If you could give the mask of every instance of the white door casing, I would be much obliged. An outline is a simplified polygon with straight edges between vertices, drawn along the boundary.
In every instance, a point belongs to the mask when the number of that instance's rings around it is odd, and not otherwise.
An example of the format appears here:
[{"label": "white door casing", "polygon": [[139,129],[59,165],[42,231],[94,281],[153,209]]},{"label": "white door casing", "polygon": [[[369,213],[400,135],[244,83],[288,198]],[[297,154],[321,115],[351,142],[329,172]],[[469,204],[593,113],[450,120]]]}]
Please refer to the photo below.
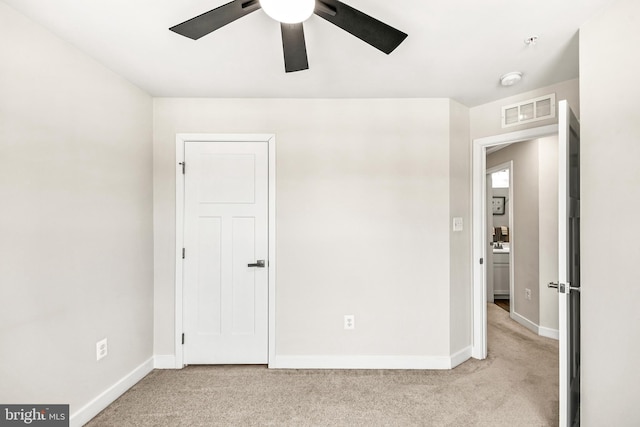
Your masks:
[{"label": "white door casing", "polygon": [[[178,134],[177,138],[176,223],[176,367],[180,368],[186,364],[263,364],[274,358],[275,285],[275,138],[271,135],[222,135]],[[257,266],[259,260],[264,260],[265,267]]]},{"label": "white door casing", "polygon": [[474,139],[472,149],[472,241],[473,291],[473,332],[472,357],[483,360],[487,356],[486,281],[486,267],[491,267],[485,262],[487,258],[488,240],[486,225],[487,220],[486,191],[486,150],[490,147],[530,140],[558,134],[558,125],[549,125],[482,138]]}]

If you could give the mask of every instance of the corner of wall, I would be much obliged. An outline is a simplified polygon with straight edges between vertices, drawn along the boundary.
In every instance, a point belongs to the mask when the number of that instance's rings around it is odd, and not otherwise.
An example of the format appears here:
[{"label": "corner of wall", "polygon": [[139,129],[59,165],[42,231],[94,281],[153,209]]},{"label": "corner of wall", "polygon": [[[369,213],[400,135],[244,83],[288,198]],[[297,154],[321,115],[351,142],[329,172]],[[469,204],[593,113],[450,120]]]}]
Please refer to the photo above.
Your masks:
[{"label": "corner of wall", "polygon": [[[466,360],[471,356],[472,330],[472,296],[473,290],[471,268],[471,246],[472,242],[471,227],[472,218],[471,213],[471,149],[469,108],[451,99],[450,104],[449,179],[449,209],[450,215],[449,228],[450,244],[449,251],[450,273],[450,352],[456,360],[462,358]],[[462,229],[454,231],[453,226],[454,217],[461,222]]]},{"label": "corner of wall", "polygon": [[153,358],[150,358],[120,379],[113,384],[89,402],[70,415],[70,427],[83,426],[111,404],[128,390],[140,381],[154,369],[154,363]]}]

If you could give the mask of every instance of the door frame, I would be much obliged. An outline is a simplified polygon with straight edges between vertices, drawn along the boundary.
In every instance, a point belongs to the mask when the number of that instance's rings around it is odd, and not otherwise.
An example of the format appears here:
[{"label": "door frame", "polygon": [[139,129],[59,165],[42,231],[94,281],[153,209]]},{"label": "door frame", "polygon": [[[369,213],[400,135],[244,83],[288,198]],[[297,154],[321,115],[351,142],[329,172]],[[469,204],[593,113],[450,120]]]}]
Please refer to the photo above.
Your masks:
[{"label": "door frame", "polygon": [[[184,194],[185,176],[183,172],[183,164],[185,160],[185,147],[187,143],[244,142],[262,142],[268,144],[268,305],[268,363],[270,367],[275,360],[275,330],[276,260],[276,141],[275,134],[208,134],[200,133],[194,134],[180,133],[176,135],[175,190],[175,213],[176,217],[175,244],[175,335],[174,339],[175,351],[175,368],[180,369],[184,367],[183,347],[182,343],[183,323],[183,266],[182,251],[184,239]],[[186,171],[189,165],[185,165]]]},{"label": "door frame", "polygon": [[472,143],[472,254],[473,277],[472,330],[473,335],[472,356],[477,359],[485,359],[487,355],[487,322],[486,303],[487,299],[486,290],[486,252],[487,248],[486,211],[486,154],[487,148],[508,144],[516,143],[558,134],[559,128],[557,124],[538,127],[481,138],[474,139]]}]

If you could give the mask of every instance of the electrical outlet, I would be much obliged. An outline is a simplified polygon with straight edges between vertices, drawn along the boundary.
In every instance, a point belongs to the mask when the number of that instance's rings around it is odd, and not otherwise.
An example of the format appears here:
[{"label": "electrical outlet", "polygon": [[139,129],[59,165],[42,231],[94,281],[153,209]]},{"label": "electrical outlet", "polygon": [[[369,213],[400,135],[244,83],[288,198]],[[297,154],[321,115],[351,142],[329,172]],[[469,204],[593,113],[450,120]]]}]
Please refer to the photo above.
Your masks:
[{"label": "electrical outlet", "polygon": [[104,339],[96,343],[96,360],[98,361],[107,356],[108,354],[108,345],[107,338]]},{"label": "electrical outlet", "polygon": [[525,297],[527,300],[531,300],[531,289],[527,288],[525,288]]},{"label": "electrical outlet", "polygon": [[353,315],[345,315],[344,318],[344,329],[348,330],[353,329],[355,329],[355,316]]}]

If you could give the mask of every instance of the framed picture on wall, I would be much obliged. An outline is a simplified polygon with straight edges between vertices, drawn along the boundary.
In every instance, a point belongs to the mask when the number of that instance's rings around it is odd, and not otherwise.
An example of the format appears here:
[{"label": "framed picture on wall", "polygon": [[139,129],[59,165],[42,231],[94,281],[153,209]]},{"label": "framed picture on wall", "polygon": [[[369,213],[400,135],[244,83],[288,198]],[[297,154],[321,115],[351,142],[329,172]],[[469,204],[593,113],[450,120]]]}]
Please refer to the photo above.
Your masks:
[{"label": "framed picture on wall", "polygon": [[499,196],[497,196],[492,198],[492,209],[493,215],[504,215],[505,213],[505,197]]}]

